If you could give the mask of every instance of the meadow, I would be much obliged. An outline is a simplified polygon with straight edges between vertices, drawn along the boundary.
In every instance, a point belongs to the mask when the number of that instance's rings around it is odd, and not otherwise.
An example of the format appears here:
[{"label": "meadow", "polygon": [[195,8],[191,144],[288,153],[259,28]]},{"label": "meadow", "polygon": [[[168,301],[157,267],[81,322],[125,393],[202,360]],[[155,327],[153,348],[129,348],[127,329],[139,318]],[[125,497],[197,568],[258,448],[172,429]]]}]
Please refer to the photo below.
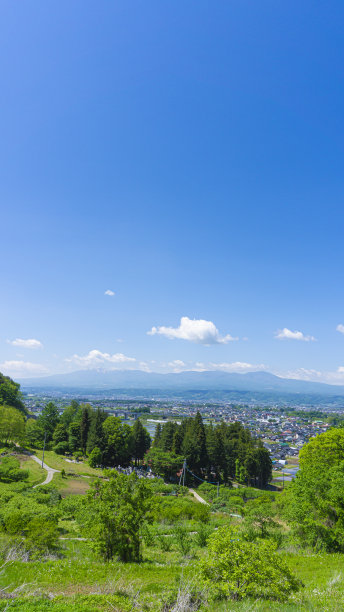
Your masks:
[{"label": "meadow", "polygon": [[[159,484],[156,493],[159,503],[152,523],[142,531],[142,563],[104,562],[92,548],[75,518],[66,510],[61,511],[58,524],[59,538],[56,549],[37,558],[28,558],[15,540],[2,533],[0,544],[2,563],[0,574],[0,611],[11,610],[30,612],[55,610],[59,612],[79,612],[149,610],[156,612],[172,610],[244,611],[255,610],[284,610],[288,611],[305,610],[339,611],[344,609],[343,555],[339,554],[318,553],[293,547],[285,533],[281,540],[279,553],[303,584],[299,592],[292,595],[287,603],[247,599],[243,601],[211,601],[206,591],[200,587],[199,563],[206,553],[206,540],[210,533],[229,523],[240,525],[245,505],[265,494],[273,501],[278,494],[245,487],[234,489],[220,486],[220,500],[216,496],[216,489],[204,484],[197,490],[211,505],[206,506],[196,501],[186,488],[181,490],[177,498],[174,494],[176,487]],[[66,476],[55,474],[51,488],[55,487],[65,499],[66,508],[75,495],[83,495],[93,479],[102,473],[94,469],[87,474],[89,466],[67,463],[68,469]],[[18,455],[22,466],[30,471],[27,484],[31,487],[45,477],[45,472],[31,459]],[[56,468],[67,465],[62,458],[49,451],[44,458],[48,465]],[[238,516],[233,516],[231,498],[238,512]]]}]

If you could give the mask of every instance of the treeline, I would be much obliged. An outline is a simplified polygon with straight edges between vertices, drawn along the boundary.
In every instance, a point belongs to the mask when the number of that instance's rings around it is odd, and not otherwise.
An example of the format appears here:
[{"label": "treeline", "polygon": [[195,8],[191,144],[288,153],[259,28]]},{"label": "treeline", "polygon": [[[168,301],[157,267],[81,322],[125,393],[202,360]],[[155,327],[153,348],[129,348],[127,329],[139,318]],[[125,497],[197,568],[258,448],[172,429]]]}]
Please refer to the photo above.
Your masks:
[{"label": "treeline", "polygon": [[266,486],[272,475],[272,465],[269,453],[260,440],[253,438],[249,430],[245,428],[238,422],[231,424],[222,423],[218,425],[204,425],[200,412],[193,418],[187,418],[179,425],[175,422],[170,421],[163,425],[157,424],[153,447],[148,453],[147,458],[155,472],[167,477],[172,477],[176,470],[181,470],[184,458],[190,471],[200,478],[225,482],[230,482],[234,479],[244,484],[250,484],[262,487]]},{"label": "treeline", "polygon": [[137,461],[142,460],[151,443],[150,436],[138,418],[132,427],[122,422],[120,418],[110,416],[102,409],[94,409],[88,404],[79,405],[74,399],[61,415],[53,402],[49,402],[44,408],[38,419],[28,419],[26,423],[26,440],[33,447],[42,447],[45,437],[46,445],[59,454],[65,454],[72,453],[75,457],[88,455],[90,464],[111,466],[118,465],[126,466],[133,460]]}]

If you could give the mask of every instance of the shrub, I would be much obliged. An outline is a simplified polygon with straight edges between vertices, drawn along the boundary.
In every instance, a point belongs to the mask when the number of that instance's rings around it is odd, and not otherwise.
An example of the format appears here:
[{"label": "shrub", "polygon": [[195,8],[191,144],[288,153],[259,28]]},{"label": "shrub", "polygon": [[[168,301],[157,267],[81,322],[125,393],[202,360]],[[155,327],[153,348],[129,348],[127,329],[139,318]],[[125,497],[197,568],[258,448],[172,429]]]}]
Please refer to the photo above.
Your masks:
[{"label": "shrub", "polygon": [[191,539],[188,532],[187,528],[180,524],[176,524],[174,532],[174,537],[176,545],[179,551],[185,556],[190,552],[191,546]]},{"label": "shrub", "polygon": [[68,442],[64,441],[60,442],[53,447],[54,452],[60,455],[64,455],[69,450],[69,446]]},{"label": "shrub", "polygon": [[201,573],[205,583],[214,597],[224,597],[236,600],[248,597],[271,599],[283,601],[287,599],[291,593],[299,589],[301,583],[293,575],[284,561],[276,552],[276,543],[269,541],[261,540],[247,541],[234,527],[225,527],[210,535],[208,547],[208,556],[201,561]]}]

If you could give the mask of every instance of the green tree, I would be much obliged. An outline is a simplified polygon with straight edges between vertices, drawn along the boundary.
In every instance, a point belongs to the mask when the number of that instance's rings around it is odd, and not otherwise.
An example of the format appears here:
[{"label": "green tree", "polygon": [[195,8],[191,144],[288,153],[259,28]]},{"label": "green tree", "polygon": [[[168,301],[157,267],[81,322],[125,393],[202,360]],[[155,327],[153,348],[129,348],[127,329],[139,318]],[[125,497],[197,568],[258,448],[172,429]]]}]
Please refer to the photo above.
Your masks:
[{"label": "green tree", "polygon": [[56,445],[62,442],[67,442],[68,440],[68,432],[66,427],[63,423],[59,423],[56,427],[53,434],[53,441],[55,445]]},{"label": "green tree", "polygon": [[162,477],[167,480],[176,480],[182,468],[184,459],[182,456],[175,455],[170,452],[165,452],[158,448],[153,447],[145,454],[145,460],[155,474]]},{"label": "green tree", "polygon": [[39,424],[36,419],[31,418],[26,421],[25,428],[25,439],[28,445],[34,448],[42,448],[44,440],[44,432],[42,428]]},{"label": "green tree", "polygon": [[128,424],[122,423],[121,419],[117,417],[111,416],[104,421],[102,428],[103,434],[103,460],[104,464],[109,466],[122,465],[127,465],[131,459],[133,451],[133,433],[132,429]]},{"label": "green tree", "polygon": [[124,562],[133,562],[141,560],[140,541],[140,533],[144,524],[150,520],[150,512],[152,500],[152,490],[150,484],[144,479],[140,479],[134,474],[129,476],[119,474],[114,470],[105,472],[109,480],[104,482],[98,481],[91,484],[91,488],[85,500],[85,512],[82,518],[84,530],[91,535],[96,549],[107,562],[117,556]]},{"label": "green tree", "polygon": [[290,484],[285,494],[285,510],[286,516],[292,526],[295,535],[302,545],[311,546],[317,549],[324,549],[330,552],[335,551],[344,552],[344,429],[332,429],[310,440],[300,452],[300,469],[296,477]]},{"label": "green tree", "polygon": [[132,448],[133,456],[135,460],[135,464],[137,464],[137,460],[142,460],[145,453],[150,447],[151,440],[148,432],[143,426],[140,419],[136,419],[132,431],[133,443]]},{"label": "green tree", "polygon": [[80,441],[82,450],[85,455],[86,452],[88,435],[91,424],[91,420],[92,410],[91,406],[87,405],[82,406],[82,410],[80,428]]},{"label": "green tree", "polygon": [[161,439],[161,434],[162,430],[160,422],[156,425],[154,438],[153,445],[155,447],[159,447]]},{"label": "green tree", "polygon": [[104,439],[103,424],[107,417],[105,412],[98,408],[92,415],[91,419],[91,423],[88,434],[87,441],[87,452],[90,453],[93,449],[93,448],[97,447],[103,450],[105,441]]},{"label": "green tree", "polygon": [[27,411],[23,403],[19,384],[14,382],[10,377],[5,376],[0,372],[0,405],[6,405],[11,406],[15,408],[24,414],[27,414]]},{"label": "green tree", "polygon": [[60,418],[60,422],[65,426],[67,430],[71,422],[73,422],[77,421],[77,416],[79,409],[79,404],[76,400],[72,400],[71,405],[65,408]]},{"label": "green tree", "polygon": [[97,447],[95,447],[91,452],[89,456],[88,461],[89,465],[94,468],[101,466],[103,463],[103,454],[101,450]]},{"label": "green tree", "polygon": [[287,600],[289,596],[300,588],[300,583],[292,574],[282,557],[276,553],[276,544],[270,541],[262,540],[248,541],[242,537],[237,529],[230,527],[223,527],[211,535],[208,541],[208,556],[201,561],[201,573],[206,585],[215,597],[226,597],[236,601],[247,597],[271,599],[282,601]]},{"label": "green tree", "polygon": [[49,402],[43,409],[41,414],[38,419],[38,424],[46,434],[46,441],[48,442],[52,440],[54,431],[59,421],[59,412],[57,406],[53,402]]},{"label": "green tree", "polygon": [[81,446],[80,424],[79,422],[73,422],[69,425],[68,434],[68,443],[70,451],[74,453],[75,452],[79,450]]},{"label": "green tree", "polygon": [[23,441],[25,434],[25,421],[23,415],[20,411],[15,408],[11,406],[2,405],[0,408],[0,440],[4,443],[15,442],[19,442]]}]

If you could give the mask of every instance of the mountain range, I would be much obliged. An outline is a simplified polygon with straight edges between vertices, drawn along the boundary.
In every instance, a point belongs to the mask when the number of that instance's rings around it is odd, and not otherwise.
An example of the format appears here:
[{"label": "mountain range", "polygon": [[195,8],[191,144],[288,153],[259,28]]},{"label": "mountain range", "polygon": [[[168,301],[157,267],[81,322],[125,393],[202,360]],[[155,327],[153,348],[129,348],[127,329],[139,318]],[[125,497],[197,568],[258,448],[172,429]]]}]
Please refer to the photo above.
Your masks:
[{"label": "mountain range", "polygon": [[30,379],[22,379],[20,383],[24,391],[34,388],[76,389],[86,391],[126,389],[145,389],[182,391],[203,390],[209,391],[213,390],[265,392],[271,393],[314,394],[333,396],[344,396],[344,386],[332,385],[324,383],[282,378],[268,372],[230,373],[218,371],[205,371],[201,372],[187,371],[176,373],[154,373],[137,370],[107,370],[94,369],[90,370],[82,370],[64,374],[60,374]]}]

